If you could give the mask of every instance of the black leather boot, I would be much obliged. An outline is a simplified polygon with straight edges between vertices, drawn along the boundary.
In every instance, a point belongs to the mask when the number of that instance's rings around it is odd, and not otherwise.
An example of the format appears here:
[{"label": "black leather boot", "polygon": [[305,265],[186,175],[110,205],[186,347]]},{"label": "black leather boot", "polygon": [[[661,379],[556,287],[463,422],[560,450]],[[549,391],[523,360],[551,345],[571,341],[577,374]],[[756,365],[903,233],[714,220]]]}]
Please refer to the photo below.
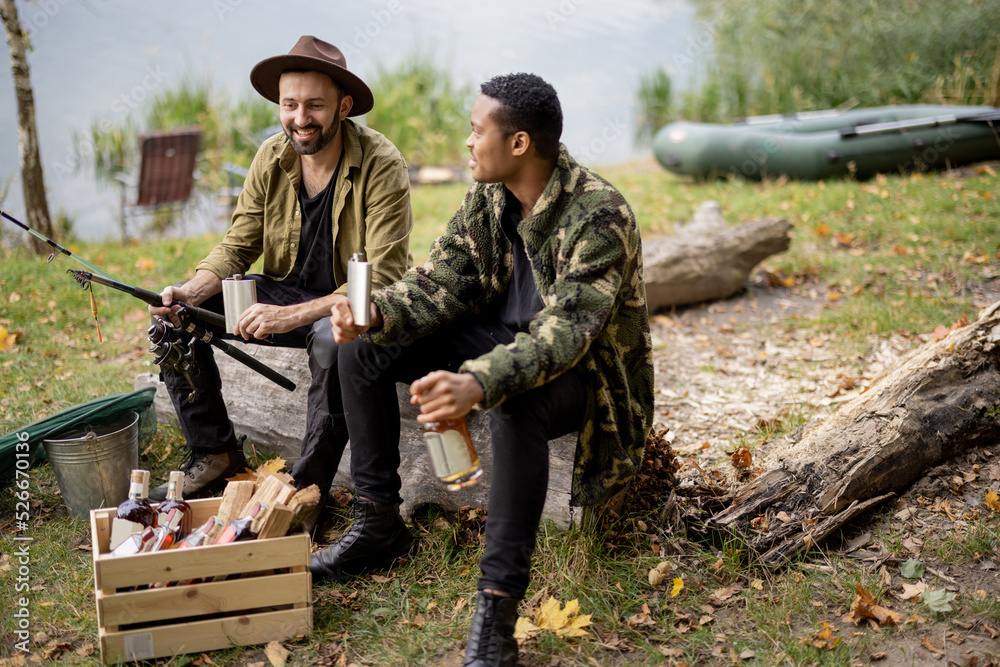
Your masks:
[{"label": "black leather boot", "polygon": [[355,498],[353,502],[354,521],[348,531],[333,545],[312,555],[310,569],[315,580],[333,578],[343,584],[352,576],[366,571],[387,568],[397,559],[408,554],[413,544],[413,538],[399,514],[398,504],[382,504]]},{"label": "black leather boot", "polygon": [[503,597],[480,591],[477,598],[477,602],[467,642],[463,667],[516,667],[518,660],[518,645],[513,636],[516,624],[518,599],[511,597]]}]

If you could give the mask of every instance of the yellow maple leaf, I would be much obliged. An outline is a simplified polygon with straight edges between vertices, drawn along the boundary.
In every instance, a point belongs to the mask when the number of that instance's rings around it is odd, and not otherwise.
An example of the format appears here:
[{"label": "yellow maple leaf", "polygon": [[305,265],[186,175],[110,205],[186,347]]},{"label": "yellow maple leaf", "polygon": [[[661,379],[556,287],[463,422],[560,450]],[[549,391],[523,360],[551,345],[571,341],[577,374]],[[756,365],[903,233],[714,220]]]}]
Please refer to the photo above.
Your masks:
[{"label": "yellow maple leaf", "polygon": [[591,614],[579,614],[580,610],[579,601],[575,599],[568,602],[563,606],[553,595],[545,602],[538,611],[537,627],[539,631],[543,629],[555,632],[558,636],[571,637],[586,636],[587,632],[584,628],[590,624]]},{"label": "yellow maple leaf", "polygon": [[676,597],[684,587],[684,583],[682,578],[673,578],[673,586],[670,595],[671,598]]},{"label": "yellow maple leaf", "polygon": [[[995,491],[987,491],[985,501],[986,506],[995,511],[1000,512],[1000,497],[998,497],[998,493]],[[2,340],[2,336],[0,336],[0,340]]]},{"label": "yellow maple leaf", "polygon": [[16,334],[10,333],[8,331],[5,327],[0,326],[0,352],[5,352],[11,350],[14,346],[17,337]]},{"label": "yellow maple leaf", "polygon": [[277,473],[282,471],[286,465],[286,460],[280,457],[275,457],[275,458],[267,461],[257,468],[256,472],[259,474]]},{"label": "yellow maple leaf", "polygon": [[514,633],[514,638],[520,643],[535,636],[540,632],[540,628],[532,623],[527,617],[519,617],[517,620]]},{"label": "yellow maple leaf", "polygon": [[561,627],[565,624],[567,615],[561,609],[561,604],[554,596],[550,596],[547,601],[543,604],[539,610],[538,619],[538,627],[544,629],[555,630]]},{"label": "yellow maple leaf", "polygon": [[585,614],[571,618],[568,625],[556,631],[558,636],[567,637],[578,637],[587,636],[586,626],[590,625],[592,614]]}]

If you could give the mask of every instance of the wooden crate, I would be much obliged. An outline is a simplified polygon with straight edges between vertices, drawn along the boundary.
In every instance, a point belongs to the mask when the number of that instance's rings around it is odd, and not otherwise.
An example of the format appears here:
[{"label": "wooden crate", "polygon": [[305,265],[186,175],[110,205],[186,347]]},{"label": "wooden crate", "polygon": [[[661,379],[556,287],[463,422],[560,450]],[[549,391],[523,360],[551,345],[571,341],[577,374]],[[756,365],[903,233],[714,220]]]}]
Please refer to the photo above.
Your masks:
[{"label": "wooden crate", "polygon": [[[202,652],[238,645],[250,645],[312,634],[312,609],[309,536],[305,532],[278,538],[237,542],[225,545],[166,551],[122,557],[110,557],[109,543],[115,508],[91,510],[95,593],[102,662],[106,664]],[[199,526],[217,512],[221,499],[189,500],[193,511],[192,526]],[[157,582],[221,577],[241,573],[243,578],[129,592],[125,590]]]}]

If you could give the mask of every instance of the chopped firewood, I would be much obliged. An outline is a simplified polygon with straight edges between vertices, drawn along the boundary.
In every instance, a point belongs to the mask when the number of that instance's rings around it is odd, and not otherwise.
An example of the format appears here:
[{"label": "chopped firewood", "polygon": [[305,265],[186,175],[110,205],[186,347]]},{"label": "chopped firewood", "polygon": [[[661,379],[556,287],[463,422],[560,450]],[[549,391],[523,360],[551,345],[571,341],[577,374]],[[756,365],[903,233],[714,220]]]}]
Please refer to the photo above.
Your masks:
[{"label": "chopped firewood", "polygon": [[242,515],[244,509],[254,493],[255,483],[251,481],[234,481],[228,483],[223,493],[222,500],[217,515],[224,527]]},{"label": "chopped firewood", "polygon": [[322,495],[317,485],[312,485],[297,492],[289,503],[289,508],[293,510],[293,514],[290,525],[288,529],[289,533],[297,532],[301,527],[303,523],[316,509],[322,499]]},{"label": "chopped firewood", "polygon": [[256,491],[244,507],[244,512],[249,510],[257,501],[272,507],[275,503],[287,504],[290,499],[295,495],[296,491],[295,487],[285,482],[276,474],[270,474],[261,481],[259,481]]},{"label": "chopped firewood", "polygon": [[287,534],[293,515],[293,510],[286,505],[277,503],[268,509],[262,520],[261,525],[258,531],[257,539],[262,539],[276,537],[281,537]]},{"label": "chopped firewood", "polygon": [[315,506],[320,500],[322,495],[317,485],[313,484],[303,489],[298,490],[288,502],[288,507],[294,510],[300,505],[308,505]]}]

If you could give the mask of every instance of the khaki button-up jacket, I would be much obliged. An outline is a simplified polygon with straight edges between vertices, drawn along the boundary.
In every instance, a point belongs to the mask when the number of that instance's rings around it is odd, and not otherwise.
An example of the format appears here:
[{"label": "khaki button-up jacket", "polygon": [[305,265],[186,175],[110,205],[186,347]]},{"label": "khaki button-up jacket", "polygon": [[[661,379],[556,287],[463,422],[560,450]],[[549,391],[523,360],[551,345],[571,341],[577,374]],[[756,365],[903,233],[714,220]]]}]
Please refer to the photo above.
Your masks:
[{"label": "khaki button-up jacket", "polygon": [[[346,120],[342,124],[345,151],[339,167],[332,216],[333,255],[331,259],[337,293],[347,294],[347,263],[353,253],[363,251],[372,265],[372,288],[388,285],[399,279],[412,262],[409,250],[409,237],[413,225],[407,169],[402,156],[392,143],[379,133]],[[196,268],[210,270],[223,279],[238,273],[244,275],[258,258],[263,257],[262,273],[280,281],[293,275],[302,225],[298,195],[301,182],[300,158],[282,132],[262,143],[249,170],[228,231],[222,241]]]}]

